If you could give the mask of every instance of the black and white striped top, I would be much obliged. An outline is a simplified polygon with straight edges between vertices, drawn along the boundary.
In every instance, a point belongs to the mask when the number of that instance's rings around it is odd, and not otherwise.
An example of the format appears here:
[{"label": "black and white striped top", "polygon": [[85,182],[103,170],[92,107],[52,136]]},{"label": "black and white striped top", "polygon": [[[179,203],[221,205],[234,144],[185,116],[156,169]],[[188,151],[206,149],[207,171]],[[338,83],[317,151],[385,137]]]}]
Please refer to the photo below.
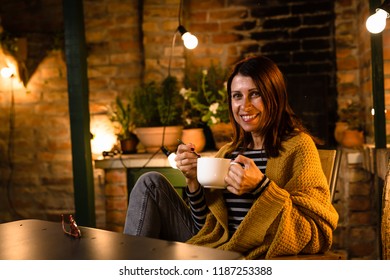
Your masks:
[{"label": "black and white striped top", "polygon": [[[226,202],[228,213],[228,225],[230,234],[233,234],[240,224],[251,207],[255,200],[268,185],[270,181],[265,175],[263,179],[253,192],[241,195],[236,195],[226,190],[223,191],[223,195]],[[197,192],[190,194],[187,188],[187,195],[189,199],[189,203],[193,219],[198,230],[204,225],[208,210],[205,199],[203,188],[199,188]],[[264,150],[248,150],[240,154],[252,159],[253,159],[255,163],[264,175],[267,162],[267,158]],[[239,153],[238,151],[233,153],[229,158],[235,158]]]}]

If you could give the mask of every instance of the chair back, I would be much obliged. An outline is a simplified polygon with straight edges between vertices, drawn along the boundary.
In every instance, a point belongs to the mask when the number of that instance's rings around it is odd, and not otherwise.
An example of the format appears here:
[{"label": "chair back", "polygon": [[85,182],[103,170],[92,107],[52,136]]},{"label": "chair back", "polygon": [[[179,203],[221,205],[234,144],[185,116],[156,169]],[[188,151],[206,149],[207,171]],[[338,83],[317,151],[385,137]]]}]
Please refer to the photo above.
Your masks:
[{"label": "chair back", "polygon": [[339,150],[331,149],[333,150],[318,149],[320,159],[323,171],[328,181],[328,182],[330,189],[330,196],[332,203],[333,201],[336,187],[338,174],[340,165],[341,157],[341,151]]}]

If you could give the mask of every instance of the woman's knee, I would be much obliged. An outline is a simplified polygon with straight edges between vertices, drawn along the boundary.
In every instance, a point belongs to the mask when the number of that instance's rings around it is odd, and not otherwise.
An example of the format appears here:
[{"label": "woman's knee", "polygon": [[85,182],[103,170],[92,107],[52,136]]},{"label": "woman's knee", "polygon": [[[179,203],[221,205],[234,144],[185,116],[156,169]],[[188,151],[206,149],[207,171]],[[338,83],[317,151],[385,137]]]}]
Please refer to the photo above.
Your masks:
[{"label": "woman's knee", "polygon": [[162,174],[156,171],[149,171],[149,172],[142,174],[138,179],[135,184],[133,188],[133,190],[141,188],[144,189],[146,188],[150,190],[157,188],[165,187],[165,186],[170,184],[166,177]]}]

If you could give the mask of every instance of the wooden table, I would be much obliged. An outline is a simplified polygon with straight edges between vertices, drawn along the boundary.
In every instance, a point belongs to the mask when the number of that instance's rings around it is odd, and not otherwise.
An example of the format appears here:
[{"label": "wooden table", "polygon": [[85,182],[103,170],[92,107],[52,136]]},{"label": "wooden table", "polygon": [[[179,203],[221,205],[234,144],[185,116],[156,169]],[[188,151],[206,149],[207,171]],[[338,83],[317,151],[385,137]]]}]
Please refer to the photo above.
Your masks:
[{"label": "wooden table", "polygon": [[0,259],[5,260],[128,260],[173,260],[177,259],[190,260],[203,260],[212,259],[216,260],[241,259],[243,256],[238,253],[196,246],[178,242],[172,242],[150,238],[131,236],[120,233],[80,226],[82,237],[79,239],[64,234],[61,223],[29,219],[0,224]]}]

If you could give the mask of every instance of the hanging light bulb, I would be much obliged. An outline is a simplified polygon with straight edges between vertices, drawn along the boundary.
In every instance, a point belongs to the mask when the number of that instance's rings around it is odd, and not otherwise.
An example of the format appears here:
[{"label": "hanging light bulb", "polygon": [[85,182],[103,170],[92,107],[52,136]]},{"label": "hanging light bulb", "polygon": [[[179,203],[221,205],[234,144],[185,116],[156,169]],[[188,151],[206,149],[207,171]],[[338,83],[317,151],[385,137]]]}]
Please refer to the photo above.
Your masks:
[{"label": "hanging light bulb", "polygon": [[386,11],[380,8],[379,7],[376,11],[376,13],[372,15],[367,19],[366,23],[366,27],[369,32],[375,34],[382,32],[385,29],[386,25],[386,20],[389,15]]},{"label": "hanging light bulb", "polygon": [[198,40],[197,37],[192,34],[185,29],[184,26],[180,25],[178,28],[179,33],[180,32],[184,45],[187,49],[192,49],[196,48],[198,44]]},{"label": "hanging light bulb", "polygon": [[0,72],[1,76],[4,78],[11,78],[14,74],[14,72],[12,68],[8,67],[5,67],[1,69]]},{"label": "hanging light bulb", "polygon": [[169,163],[172,168],[177,169],[178,169],[176,165],[176,161],[175,160],[176,154],[170,151],[164,146],[162,146],[161,149],[163,153],[167,156],[168,160]]}]

